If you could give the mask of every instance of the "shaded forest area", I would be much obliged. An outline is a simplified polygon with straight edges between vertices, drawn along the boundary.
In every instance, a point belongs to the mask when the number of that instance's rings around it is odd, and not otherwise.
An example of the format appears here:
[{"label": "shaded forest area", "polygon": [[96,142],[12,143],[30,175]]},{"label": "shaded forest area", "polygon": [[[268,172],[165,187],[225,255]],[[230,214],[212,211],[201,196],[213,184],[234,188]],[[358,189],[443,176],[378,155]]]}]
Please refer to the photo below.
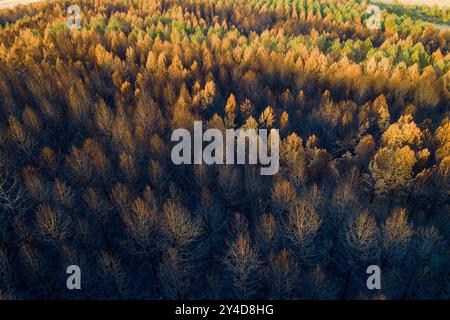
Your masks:
[{"label": "shaded forest area", "polygon": [[[382,30],[369,30],[365,25],[367,4],[348,0],[216,0],[154,1],[85,0],[42,3],[0,11],[0,298],[5,299],[227,299],[450,299],[450,118],[450,33],[384,10]],[[278,128],[282,137],[279,174],[262,177],[255,166],[197,165],[174,166],[170,159],[172,129],[191,128],[195,119],[215,128]],[[66,267],[73,264],[82,267],[82,290],[66,289]],[[382,290],[366,289],[366,267],[379,264],[382,272]],[[76,3],[82,10],[81,30],[68,30],[66,8]]]}]

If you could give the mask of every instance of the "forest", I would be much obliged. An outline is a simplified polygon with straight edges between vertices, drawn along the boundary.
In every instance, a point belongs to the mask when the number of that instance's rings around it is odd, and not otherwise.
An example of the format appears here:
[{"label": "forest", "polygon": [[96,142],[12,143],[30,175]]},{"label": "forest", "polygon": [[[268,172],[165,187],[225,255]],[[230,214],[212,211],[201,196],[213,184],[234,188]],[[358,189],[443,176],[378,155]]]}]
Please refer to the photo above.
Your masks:
[{"label": "forest", "polygon": [[[0,10],[0,299],[350,299],[450,299],[450,30],[436,29],[414,9],[390,10],[383,6],[381,28],[375,31],[366,26],[368,1],[332,0],[55,0]],[[171,160],[171,133],[180,127],[192,130],[194,121],[202,121],[204,127],[222,130],[239,128],[278,129],[280,134],[279,172],[272,176],[259,175],[259,165],[175,165]],[[368,290],[366,268],[376,264],[381,269],[381,290]],[[67,266],[81,267],[81,290],[67,290]],[[68,29],[68,6],[79,5],[82,28]],[[448,23],[449,11],[421,8],[441,23]]]},{"label": "forest", "polygon": [[405,15],[411,17],[415,19],[419,19],[424,21],[433,22],[437,24],[446,25],[450,29],[450,2],[446,7],[440,8],[437,6],[428,7],[430,6],[396,5],[387,4],[379,3],[375,3],[380,7],[396,14],[397,15]]}]

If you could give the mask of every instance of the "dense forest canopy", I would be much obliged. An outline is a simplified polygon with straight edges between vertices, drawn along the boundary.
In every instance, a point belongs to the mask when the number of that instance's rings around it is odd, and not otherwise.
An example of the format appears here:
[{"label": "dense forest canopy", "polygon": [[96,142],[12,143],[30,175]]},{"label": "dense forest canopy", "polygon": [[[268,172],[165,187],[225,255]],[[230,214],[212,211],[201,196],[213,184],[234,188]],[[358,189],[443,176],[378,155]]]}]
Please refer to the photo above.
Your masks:
[{"label": "dense forest canopy", "polygon": [[[383,8],[381,30],[366,28],[368,1],[332,0],[127,0],[54,1],[0,10],[0,299],[56,298],[163,299],[450,299],[450,118],[450,31],[438,29],[413,16],[408,8],[398,12]],[[196,119],[209,128],[277,128],[281,135],[280,170],[275,176],[260,176],[257,165],[175,165],[170,161],[171,133],[176,128],[191,128]],[[67,265],[79,265],[83,275],[82,290],[69,291],[66,287]],[[382,269],[382,290],[366,289],[366,267],[377,264]],[[81,8],[81,30],[68,29],[66,7],[76,4]],[[426,13],[441,23],[448,23],[448,11]]]}]

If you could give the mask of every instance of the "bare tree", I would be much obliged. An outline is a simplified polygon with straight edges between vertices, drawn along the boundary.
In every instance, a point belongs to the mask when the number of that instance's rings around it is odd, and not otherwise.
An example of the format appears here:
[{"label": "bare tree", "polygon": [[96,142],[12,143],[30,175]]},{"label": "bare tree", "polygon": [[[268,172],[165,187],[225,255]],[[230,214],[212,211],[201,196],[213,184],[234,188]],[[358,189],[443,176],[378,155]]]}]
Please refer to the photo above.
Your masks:
[{"label": "bare tree", "polygon": [[225,260],[225,265],[230,274],[232,288],[233,290],[233,296],[238,299],[247,299],[254,298],[257,294],[259,285],[258,280],[259,267],[260,263],[258,259],[257,251],[256,247],[252,246],[247,235],[243,234],[239,234],[235,240],[230,245]]},{"label": "bare tree", "polygon": [[[25,190],[20,179],[4,162],[7,159],[3,157],[0,160],[0,204],[1,212],[9,216],[22,217],[31,206],[31,203],[28,194]],[[7,220],[1,219],[5,224]]]},{"label": "bare tree", "polygon": [[266,280],[270,291],[269,296],[270,299],[286,299],[293,298],[298,285],[299,276],[300,274],[298,265],[290,252],[284,249],[277,255],[270,254],[267,265],[264,272]]},{"label": "bare tree", "polygon": [[321,254],[320,247],[317,246],[319,238],[319,229],[322,223],[322,220],[316,212],[313,206],[308,201],[300,200],[290,209],[288,217],[284,220],[285,230],[285,236],[296,255],[299,257],[302,263],[312,263]]}]

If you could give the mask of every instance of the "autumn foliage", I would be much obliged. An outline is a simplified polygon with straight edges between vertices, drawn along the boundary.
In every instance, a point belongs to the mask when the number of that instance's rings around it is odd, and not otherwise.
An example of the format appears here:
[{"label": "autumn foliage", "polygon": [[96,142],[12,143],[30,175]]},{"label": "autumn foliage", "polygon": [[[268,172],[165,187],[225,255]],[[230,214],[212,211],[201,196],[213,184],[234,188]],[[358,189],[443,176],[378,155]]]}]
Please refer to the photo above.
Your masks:
[{"label": "autumn foliage", "polygon": [[[57,1],[0,11],[0,298],[195,299],[444,299],[450,298],[450,120],[450,32],[383,10],[383,30],[369,30],[365,24],[367,3],[347,0],[219,0],[153,1],[87,0]],[[178,127],[191,129],[195,120],[221,130],[243,126],[281,130],[280,171],[274,176],[260,176],[252,165],[175,165],[170,161],[171,132]],[[70,291],[65,287],[66,268],[73,263],[83,271],[82,290]],[[366,267],[379,264],[384,276],[382,291],[366,289]],[[81,7],[82,29],[68,30],[66,8],[75,3]]]}]

